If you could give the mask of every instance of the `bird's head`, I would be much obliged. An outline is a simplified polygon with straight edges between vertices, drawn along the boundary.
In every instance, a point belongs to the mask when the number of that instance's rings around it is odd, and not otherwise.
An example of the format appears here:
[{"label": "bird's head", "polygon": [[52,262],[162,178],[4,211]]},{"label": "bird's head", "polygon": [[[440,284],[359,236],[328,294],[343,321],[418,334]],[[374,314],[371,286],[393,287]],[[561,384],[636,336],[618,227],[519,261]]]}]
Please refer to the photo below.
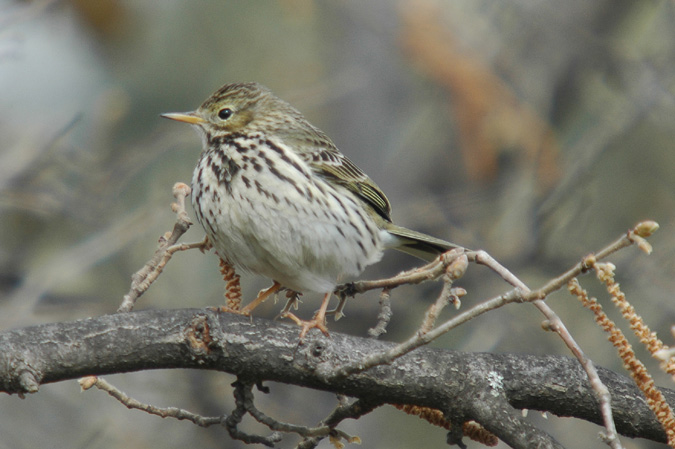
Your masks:
[{"label": "bird's head", "polygon": [[269,89],[257,83],[241,83],[227,84],[221,88],[207,99],[197,110],[183,113],[165,113],[162,117],[190,124],[206,135],[216,136],[234,133],[269,132],[285,125],[289,125],[288,121],[299,120],[304,120],[301,114],[286,102],[273,95]]}]

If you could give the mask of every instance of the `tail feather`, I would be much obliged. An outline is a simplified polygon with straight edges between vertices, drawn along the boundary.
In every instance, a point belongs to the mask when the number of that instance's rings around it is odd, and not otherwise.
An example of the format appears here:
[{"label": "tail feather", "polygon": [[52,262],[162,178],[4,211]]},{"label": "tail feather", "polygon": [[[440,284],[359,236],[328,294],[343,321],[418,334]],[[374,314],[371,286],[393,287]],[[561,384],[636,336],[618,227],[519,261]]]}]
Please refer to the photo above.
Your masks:
[{"label": "tail feather", "polygon": [[396,238],[396,243],[390,247],[394,249],[414,256],[426,261],[431,261],[441,254],[453,248],[461,248],[461,246],[415,231],[389,223],[387,223],[386,230]]}]

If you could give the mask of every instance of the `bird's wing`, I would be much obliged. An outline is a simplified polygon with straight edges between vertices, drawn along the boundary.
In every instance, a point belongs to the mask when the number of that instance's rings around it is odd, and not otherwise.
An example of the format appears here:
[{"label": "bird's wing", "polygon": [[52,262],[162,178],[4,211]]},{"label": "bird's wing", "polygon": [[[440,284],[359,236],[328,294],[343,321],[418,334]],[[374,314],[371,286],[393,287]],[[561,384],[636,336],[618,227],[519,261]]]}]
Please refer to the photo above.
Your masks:
[{"label": "bird's wing", "polygon": [[374,211],[386,220],[391,222],[391,205],[383,192],[363,171],[333,146],[323,146],[309,148],[300,155],[308,164],[314,172],[325,178],[331,179],[355,193],[372,207]]}]

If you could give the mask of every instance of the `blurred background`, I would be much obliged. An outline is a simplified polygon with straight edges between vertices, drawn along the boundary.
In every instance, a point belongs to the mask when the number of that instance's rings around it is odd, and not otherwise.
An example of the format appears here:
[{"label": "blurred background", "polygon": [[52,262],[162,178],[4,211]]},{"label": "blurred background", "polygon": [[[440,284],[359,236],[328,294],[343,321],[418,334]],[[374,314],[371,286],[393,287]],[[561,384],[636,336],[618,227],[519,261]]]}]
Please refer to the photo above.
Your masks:
[{"label": "blurred background", "polygon": [[[392,201],[395,222],[469,247],[486,249],[534,289],[590,253],[600,249],[641,220],[656,219],[662,229],[650,240],[656,250],[648,257],[632,247],[612,257],[624,290],[639,312],[668,345],[673,341],[675,270],[675,3],[660,1],[402,0],[316,2],[309,0],[215,2],[102,0],[0,1],[0,329],[113,313],[130,286],[130,276],[151,257],[159,237],[173,226],[171,187],[178,181],[189,182],[202,145],[194,131],[159,117],[159,113],[192,110],[225,82],[259,81],[296,106],[379,184]],[[99,390],[80,394],[76,381],[44,386],[28,399],[0,396],[0,448],[243,447],[220,428],[204,429],[126,409]],[[470,351],[568,354],[557,337],[540,329],[542,318],[532,305],[514,305],[489,313],[438,340],[435,346]],[[177,406],[208,416],[231,412],[231,375],[192,371],[160,371],[107,377],[134,398],[160,406]],[[137,309],[215,306],[223,303],[223,286],[215,255],[194,251],[176,255],[158,281],[138,302]],[[362,438],[364,447],[444,447],[445,432],[387,406],[341,428]],[[271,394],[259,398],[262,411],[298,424],[314,425],[337,403],[332,395],[271,383]],[[561,292],[548,299],[590,357],[600,365],[623,372],[613,348],[575,299]],[[411,334],[441,287],[432,283],[393,291],[394,316],[385,339],[399,342]],[[529,417],[569,447],[604,448],[594,424],[530,412]],[[351,299],[341,322],[329,322],[330,329],[362,336],[376,322],[378,294]],[[470,292],[463,300],[464,308],[509,289],[487,269],[472,266],[460,285]],[[389,276],[420,263],[404,255],[392,253],[362,276],[366,278]],[[602,288],[591,277],[581,280],[619,322]],[[244,296],[250,298],[269,281],[245,275]],[[662,386],[674,387],[637,344],[636,348]],[[308,318],[318,306],[319,298],[304,297],[299,314]],[[274,317],[283,304],[270,302],[255,310],[259,316]],[[665,447],[644,441],[623,439],[626,448]],[[195,224],[183,241],[200,241],[204,232]],[[299,440],[289,435],[278,447],[293,447]],[[253,422],[244,429],[268,433]]]}]

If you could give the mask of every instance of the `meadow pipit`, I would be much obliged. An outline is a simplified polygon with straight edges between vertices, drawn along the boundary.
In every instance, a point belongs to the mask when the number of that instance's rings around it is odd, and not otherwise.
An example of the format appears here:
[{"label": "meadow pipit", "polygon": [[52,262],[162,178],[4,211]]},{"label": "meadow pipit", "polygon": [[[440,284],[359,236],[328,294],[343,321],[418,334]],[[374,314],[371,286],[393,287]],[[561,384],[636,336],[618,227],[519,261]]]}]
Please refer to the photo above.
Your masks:
[{"label": "meadow pipit", "polygon": [[390,221],[391,207],[387,198],[375,183],[337,149],[328,136],[307,121],[299,111],[256,82],[224,85],[193,112],[163,114],[164,117],[191,124],[202,137],[203,149],[192,179],[192,203],[198,219],[219,256],[239,268],[268,277],[276,282],[245,309],[247,313],[266,297],[283,287],[298,292],[316,292],[325,294],[321,307],[311,321],[303,322],[292,316],[295,321],[303,325],[302,336],[313,326],[326,333],[325,314],[330,297],[338,281],[345,276],[357,276],[367,266],[379,261],[385,248],[394,248],[429,261],[456,245],[395,225]]}]

